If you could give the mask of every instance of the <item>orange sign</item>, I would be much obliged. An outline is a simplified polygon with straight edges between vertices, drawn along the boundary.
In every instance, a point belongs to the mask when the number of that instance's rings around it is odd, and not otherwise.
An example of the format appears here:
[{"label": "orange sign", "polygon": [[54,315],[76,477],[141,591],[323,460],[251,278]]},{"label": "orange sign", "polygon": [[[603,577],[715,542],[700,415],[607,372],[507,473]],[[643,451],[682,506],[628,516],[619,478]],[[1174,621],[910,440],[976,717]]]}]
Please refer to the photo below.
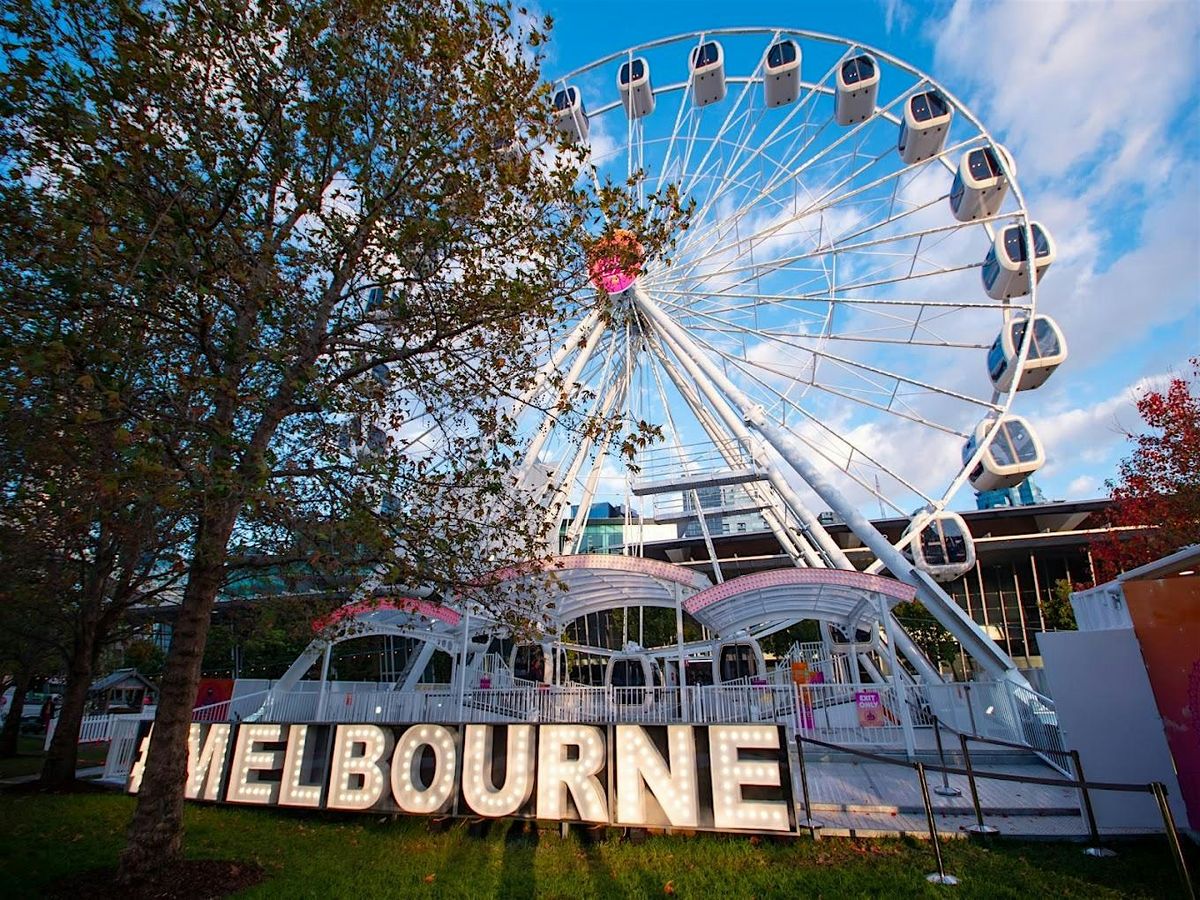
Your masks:
[{"label": "orange sign", "polygon": [[807,662],[800,661],[791,663],[791,671],[793,680],[796,685],[806,685],[810,683],[812,675],[809,669]]}]

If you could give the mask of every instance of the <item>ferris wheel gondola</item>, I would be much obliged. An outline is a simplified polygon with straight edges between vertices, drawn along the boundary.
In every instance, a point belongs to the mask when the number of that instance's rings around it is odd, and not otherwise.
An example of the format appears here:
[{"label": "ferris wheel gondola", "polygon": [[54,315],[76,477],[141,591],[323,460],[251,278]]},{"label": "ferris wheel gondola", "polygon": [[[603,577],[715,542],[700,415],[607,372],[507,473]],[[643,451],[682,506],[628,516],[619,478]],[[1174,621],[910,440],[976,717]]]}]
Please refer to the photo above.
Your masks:
[{"label": "ferris wheel gondola", "polygon": [[794,41],[784,40],[770,46],[765,57],[764,94],[767,107],[777,107],[794,102],[799,95],[800,79],[801,55]]},{"label": "ferris wheel gondola", "polygon": [[[935,514],[920,526],[919,534],[909,546],[908,552],[917,568],[929,573],[936,581],[951,582],[974,567],[976,559],[974,544],[970,531],[964,519],[955,512],[942,511]],[[906,537],[922,517],[918,515],[917,520],[905,530]]]},{"label": "ferris wheel gondola", "polygon": [[723,48],[719,42],[707,41],[694,48],[689,58],[690,73],[694,102],[697,107],[703,107],[724,100],[727,91]]},{"label": "ferris wheel gondola", "polygon": [[1028,227],[1032,233],[1034,246],[1032,271],[1036,274],[1031,278],[1025,226],[1021,224],[1012,224],[998,230],[982,266],[981,275],[984,287],[989,297],[999,300],[1008,299],[1029,294],[1034,284],[1042,279],[1056,257],[1056,247],[1048,231],[1039,222],[1031,222]]},{"label": "ferris wheel gondola", "polygon": [[[1027,338],[1030,342],[1024,366],[1015,390],[1022,391],[1037,388],[1066,360],[1068,353],[1065,337],[1056,322],[1050,316],[1038,315],[1033,318],[1033,327]],[[1006,392],[1014,390],[1014,379],[1022,343],[1026,340],[1029,320],[1028,315],[1018,314],[1002,328],[987,356],[988,373],[997,391]]]},{"label": "ferris wheel gondola", "polygon": [[859,54],[841,63],[838,67],[834,117],[838,125],[847,126],[864,121],[875,113],[880,80],[880,73],[875,59],[867,54]]}]

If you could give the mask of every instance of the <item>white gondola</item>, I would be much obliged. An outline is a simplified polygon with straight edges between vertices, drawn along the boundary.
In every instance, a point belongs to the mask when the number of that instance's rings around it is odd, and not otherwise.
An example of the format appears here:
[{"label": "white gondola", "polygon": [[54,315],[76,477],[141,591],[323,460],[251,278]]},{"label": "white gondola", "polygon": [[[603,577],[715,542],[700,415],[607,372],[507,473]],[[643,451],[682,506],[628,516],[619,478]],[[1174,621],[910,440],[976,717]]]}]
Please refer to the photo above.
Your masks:
[{"label": "white gondola", "polygon": [[727,93],[723,48],[718,42],[710,41],[692,49],[689,59],[690,76],[694,102],[697,107],[704,107],[723,100]]},{"label": "white gondola", "polygon": [[[548,661],[556,656],[555,647],[550,644],[526,643],[513,645],[510,655],[509,664],[513,677],[519,680],[540,683],[551,684],[555,682],[553,667]],[[558,651],[557,655],[559,666],[559,683],[566,681],[566,654]]]},{"label": "white gondola", "polygon": [[605,685],[613,688],[612,701],[615,705],[648,707],[654,703],[655,689],[663,685],[663,673],[657,662],[633,642],[627,644],[623,650],[610,656],[605,674]]},{"label": "white gondola", "polygon": [[866,120],[874,112],[878,93],[880,78],[879,68],[874,58],[869,55],[863,54],[844,61],[838,68],[835,102],[835,119],[838,124],[843,126],[855,124]]},{"label": "white gondola", "polygon": [[740,632],[728,638],[718,640],[713,643],[711,656],[713,672],[713,684],[722,684],[740,680],[765,677],[767,669],[764,657],[758,642],[744,632]]},{"label": "white gondola", "polygon": [[[970,484],[978,491],[984,491],[1015,487],[1044,464],[1045,456],[1041,443],[1025,419],[1018,416],[1006,415],[1001,419],[995,435],[983,457],[969,475]],[[988,418],[980,422],[972,436],[963,447],[962,457],[965,464],[972,456],[994,420]]]},{"label": "white gondola", "polygon": [[553,101],[554,110],[553,115],[555,126],[577,143],[586,143],[589,135],[589,126],[588,117],[579,90],[573,86],[568,86],[556,92]]},{"label": "white gondola", "polygon": [[1001,145],[990,145],[970,150],[963,154],[953,182],[949,200],[952,212],[958,221],[967,222],[996,214],[999,210],[1008,186],[1008,181],[1001,167],[1001,158],[1010,178],[1016,175],[1016,166],[1010,154]]},{"label": "white gondola", "polygon": [[953,116],[953,110],[941,93],[934,89],[913,95],[904,105],[904,112],[900,127],[897,147],[903,161],[911,165],[931,158],[939,153],[944,145]]},{"label": "white gondola", "polygon": [[623,63],[618,70],[617,86],[627,115],[631,120],[651,115],[655,109],[655,98],[651,82],[649,64],[644,58],[638,57]]},{"label": "white gondola", "polygon": [[767,51],[765,61],[764,88],[765,100],[767,107],[776,107],[792,103],[799,95],[800,81],[801,53],[794,41],[785,40],[773,44]]},{"label": "white gondola", "polygon": [[[1068,353],[1065,337],[1057,324],[1049,316],[1035,315],[1031,341],[1021,378],[1015,389],[1021,391],[1039,387],[1067,357]],[[1006,393],[1012,390],[1017,358],[1025,335],[1028,318],[1025,314],[1013,317],[1000,332],[989,351],[987,360],[989,375],[996,390]]]},{"label": "white gondola", "polygon": [[[998,300],[1007,299],[1028,294],[1032,288],[1030,279],[1024,225],[1016,223],[997,229],[993,243],[984,261],[981,272],[982,281],[988,296]],[[1036,279],[1039,283],[1056,257],[1056,247],[1049,233],[1040,223],[1030,222],[1030,228],[1033,235]]]},{"label": "white gondola", "polygon": [[[912,559],[916,567],[926,572],[937,581],[946,582],[952,581],[974,567],[976,558],[974,544],[968,527],[962,517],[951,511],[943,511],[934,514],[932,518],[924,524],[918,537],[913,540],[906,551],[906,556]],[[912,532],[912,524],[904,531],[905,537]]]}]

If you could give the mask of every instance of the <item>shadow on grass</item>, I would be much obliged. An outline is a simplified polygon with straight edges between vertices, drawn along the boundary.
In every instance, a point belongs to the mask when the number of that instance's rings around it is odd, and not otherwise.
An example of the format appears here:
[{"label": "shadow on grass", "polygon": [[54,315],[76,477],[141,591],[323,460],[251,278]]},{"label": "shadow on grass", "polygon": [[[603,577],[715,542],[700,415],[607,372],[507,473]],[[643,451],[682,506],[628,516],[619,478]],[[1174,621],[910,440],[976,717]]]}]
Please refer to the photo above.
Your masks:
[{"label": "shadow on grass", "polygon": [[540,841],[540,835],[535,821],[515,820],[509,827],[504,839],[504,848],[498,886],[498,896],[517,898],[530,898],[536,896],[535,858]]}]

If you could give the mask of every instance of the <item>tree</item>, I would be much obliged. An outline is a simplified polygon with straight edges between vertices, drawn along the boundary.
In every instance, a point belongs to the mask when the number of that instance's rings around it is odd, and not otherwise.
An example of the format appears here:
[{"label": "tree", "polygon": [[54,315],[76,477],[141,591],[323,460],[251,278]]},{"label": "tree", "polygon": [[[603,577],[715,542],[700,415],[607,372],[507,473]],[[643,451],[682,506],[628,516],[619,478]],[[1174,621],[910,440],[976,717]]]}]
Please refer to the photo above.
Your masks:
[{"label": "tree", "polygon": [[1090,545],[1098,582],[1104,582],[1125,571],[1153,561],[1200,540],[1200,395],[1194,391],[1200,380],[1200,358],[1192,358],[1192,383],[1182,376],[1172,377],[1165,390],[1150,390],[1137,399],[1137,410],[1149,430],[1141,434],[1125,433],[1134,444],[1133,453],[1119,464],[1117,481],[1106,481],[1112,502],[1107,514],[1108,531]]},{"label": "tree", "polygon": [[138,638],[128,642],[124,648],[123,654],[125,666],[136,670],[141,674],[153,680],[158,678],[162,671],[165,661],[165,654],[159,645],[152,641],[142,638]]},{"label": "tree", "polygon": [[[59,720],[42,772],[42,786],[59,789],[74,780],[80,723],[100,652],[131,604],[149,605],[182,576],[180,553],[185,531],[172,474],[158,462],[158,449],[139,428],[134,410],[144,383],[139,370],[147,358],[144,348],[117,317],[104,312],[104,279],[89,280],[89,265],[70,250],[75,223],[87,205],[85,197],[62,193],[43,198],[36,216],[21,185],[6,180],[0,193],[0,205],[13,227],[2,231],[3,316],[0,320],[0,454],[4,474],[0,510],[0,604],[23,613],[10,616],[13,637],[46,644],[58,651],[66,680]],[[8,131],[2,133],[6,157],[21,157]],[[5,81],[3,95],[13,86]]]},{"label": "tree", "polygon": [[1077,626],[1073,608],[1070,602],[1070,594],[1075,589],[1084,589],[1083,585],[1075,586],[1067,579],[1060,579],[1054,582],[1051,596],[1043,602],[1042,609],[1046,627],[1051,630],[1076,630]]},{"label": "tree", "polygon": [[[5,219],[37,240],[13,240],[5,274],[18,334],[26,322],[108,322],[128,348],[129,390],[115,392],[104,431],[111,456],[91,469],[105,485],[131,443],[156,490],[139,503],[106,508],[86,534],[102,533],[121,512],[186,523],[191,535],[183,587],[149,754],[121,872],[127,880],[170,864],[180,852],[187,733],[212,606],[235,558],[247,549],[288,563],[303,549],[313,569],[377,572],[385,583],[464,588],[495,565],[544,553],[539,515],[510,491],[516,433],[509,398],[526,390],[584,269],[580,234],[594,223],[590,208],[575,189],[577,158],[554,140],[536,54],[544,34],[539,26],[517,33],[506,6],[472,0],[229,4],[9,1],[4,4],[7,59],[2,82]],[[67,347],[69,369],[90,388],[104,384],[86,341]]]},{"label": "tree", "polygon": [[935,665],[945,662],[952,665],[959,657],[959,644],[953,634],[940,623],[924,605],[917,601],[897,604],[893,609],[893,615],[915,643]]}]

